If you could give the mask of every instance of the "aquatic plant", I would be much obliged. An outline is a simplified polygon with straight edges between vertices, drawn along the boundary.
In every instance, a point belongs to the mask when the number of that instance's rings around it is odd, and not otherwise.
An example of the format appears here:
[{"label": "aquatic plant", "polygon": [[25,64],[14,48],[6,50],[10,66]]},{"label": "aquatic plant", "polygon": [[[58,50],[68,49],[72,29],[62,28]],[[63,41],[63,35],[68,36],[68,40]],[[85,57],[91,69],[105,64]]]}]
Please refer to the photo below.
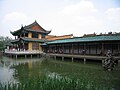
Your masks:
[{"label": "aquatic plant", "polygon": [[0,83],[0,90],[106,90],[110,89],[108,87],[104,87],[100,86],[99,87],[95,85],[91,82],[86,80],[81,80],[73,78],[68,78],[64,77],[58,78],[54,77],[56,78],[44,77],[45,78],[36,77],[38,78],[34,78],[30,79],[27,81],[23,83],[10,83],[8,82],[7,84],[3,85]]}]

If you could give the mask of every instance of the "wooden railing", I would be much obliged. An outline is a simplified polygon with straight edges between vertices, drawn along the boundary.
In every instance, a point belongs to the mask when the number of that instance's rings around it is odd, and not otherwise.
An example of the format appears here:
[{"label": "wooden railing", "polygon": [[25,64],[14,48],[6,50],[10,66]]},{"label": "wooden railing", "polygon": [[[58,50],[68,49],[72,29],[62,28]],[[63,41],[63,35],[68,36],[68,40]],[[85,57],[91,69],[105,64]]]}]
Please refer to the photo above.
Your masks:
[{"label": "wooden railing", "polygon": [[12,50],[5,50],[6,55],[7,53],[12,54],[31,54],[29,53],[34,54],[39,53],[43,53],[43,51],[39,50],[30,50],[32,51],[26,50],[22,51]]}]

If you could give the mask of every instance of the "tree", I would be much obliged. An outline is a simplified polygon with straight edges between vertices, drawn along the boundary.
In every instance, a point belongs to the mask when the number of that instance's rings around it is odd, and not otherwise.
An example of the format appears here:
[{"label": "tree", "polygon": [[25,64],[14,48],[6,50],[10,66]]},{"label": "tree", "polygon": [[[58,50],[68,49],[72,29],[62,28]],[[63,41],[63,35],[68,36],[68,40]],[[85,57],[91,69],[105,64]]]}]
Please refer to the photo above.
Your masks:
[{"label": "tree", "polygon": [[9,44],[11,42],[12,38],[1,36],[0,37],[0,51],[3,51],[5,48],[6,44]]}]

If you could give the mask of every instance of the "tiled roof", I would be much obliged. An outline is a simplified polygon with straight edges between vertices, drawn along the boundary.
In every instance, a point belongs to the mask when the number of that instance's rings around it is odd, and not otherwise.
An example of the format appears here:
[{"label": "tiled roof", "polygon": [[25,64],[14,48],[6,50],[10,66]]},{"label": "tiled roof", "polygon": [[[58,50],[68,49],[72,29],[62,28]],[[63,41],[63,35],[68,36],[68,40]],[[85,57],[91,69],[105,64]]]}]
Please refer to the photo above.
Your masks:
[{"label": "tiled roof", "polygon": [[51,41],[49,42],[45,42],[48,44],[52,44],[63,43],[67,43],[80,42],[91,42],[98,41],[96,42],[101,41],[120,41],[120,36],[95,36],[91,37],[80,37],[68,39],[58,40]]},{"label": "tiled roof", "polygon": [[32,26],[37,25],[40,27],[42,32],[46,32],[46,30],[41,27],[37,22],[38,21],[34,20],[36,21],[31,24],[24,27],[24,29],[30,29]]},{"label": "tiled roof", "polygon": [[42,31],[29,29],[25,29],[27,31],[36,32],[43,33],[47,33],[45,34],[52,32],[50,31],[44,31],[46,32]]},{"label": "tiled roof", "polygon": [[42,43],[46,41],[43,39],[38,39],[26,38],[20,38],[18,39],[12,40],[11,43],[16,43],[21,41],[30,42],[37,42]]},{"label": "tiled roof", "polygon": [[20,41],[20,37],[19,39],[12,40],[11,43],[15,43]]},{"label": "tiled roof", "polygon": [[[44,29],[35,21],[36,22],[34,22],[31,24],[23,27],[22,25],[21,29],[11,32],[12,35],[18,35],[22,33],[20,32],[27,31],[35,32],[48,34],[52,31],[47,31]],[[42,29],[38,30],[32,30],[31,27],[35,25],[37,25]]]}]

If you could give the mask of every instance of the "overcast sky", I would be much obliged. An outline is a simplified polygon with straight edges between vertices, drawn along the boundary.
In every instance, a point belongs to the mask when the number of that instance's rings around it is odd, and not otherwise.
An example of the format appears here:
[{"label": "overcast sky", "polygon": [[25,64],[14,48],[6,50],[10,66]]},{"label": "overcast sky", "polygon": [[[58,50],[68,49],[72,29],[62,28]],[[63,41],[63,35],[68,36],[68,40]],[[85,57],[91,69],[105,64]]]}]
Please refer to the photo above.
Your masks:
[{"label": "overcast sky", "polygon": [[21,28],[21,25],[27,25],[32,23],[36,20],[44,29],[48,30],[52,30],[51,35],[61,35],[72,34],[75,36],[81,36],[84,34],[97,33],[97,34],[101,33],[114,32],[120,32],[120,0],[0,0],[0,35],[12,37],[12,36],[10,33],[10,31],[14,31]]}]

